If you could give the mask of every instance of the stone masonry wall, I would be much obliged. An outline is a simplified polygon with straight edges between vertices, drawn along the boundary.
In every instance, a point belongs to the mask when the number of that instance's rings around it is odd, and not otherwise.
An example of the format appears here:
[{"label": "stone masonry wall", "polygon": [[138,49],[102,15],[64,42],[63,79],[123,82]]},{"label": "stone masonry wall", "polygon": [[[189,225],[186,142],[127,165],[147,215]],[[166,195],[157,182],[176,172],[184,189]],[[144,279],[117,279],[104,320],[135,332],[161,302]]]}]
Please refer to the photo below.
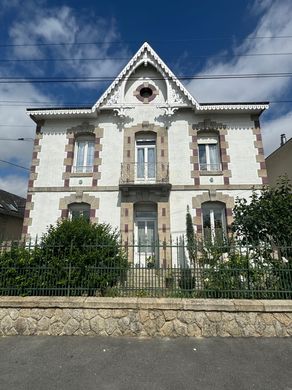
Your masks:
[{"label": "stone masonry wall", "polygon": [[0,297],[0,336],[23,335],[85,335],[153,337],[176,337],[180,336],[203,337],[219,336],[224,337],[283,337],[292,336],[292,300],[286,301],[214,300],[172,299],[122,298],[100,298],[32,297]]}]

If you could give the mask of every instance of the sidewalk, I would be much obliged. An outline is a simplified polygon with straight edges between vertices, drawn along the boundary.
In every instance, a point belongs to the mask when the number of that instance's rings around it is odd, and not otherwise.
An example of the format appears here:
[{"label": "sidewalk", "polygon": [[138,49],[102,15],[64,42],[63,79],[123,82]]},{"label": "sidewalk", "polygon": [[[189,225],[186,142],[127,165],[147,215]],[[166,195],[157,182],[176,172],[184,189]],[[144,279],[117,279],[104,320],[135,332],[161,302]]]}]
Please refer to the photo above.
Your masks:
[{"label": "sidewalk", "polygon": [[33,337],[0,337],[0,390],[11,390],[92,390],[132,390],[163,390],[205,389],[232,390],[292,390],[292,338],[249,339],[231,338],[193,339],[189,338],[173,339],[146,339],[90,337],[48,337],[37,336]]}]

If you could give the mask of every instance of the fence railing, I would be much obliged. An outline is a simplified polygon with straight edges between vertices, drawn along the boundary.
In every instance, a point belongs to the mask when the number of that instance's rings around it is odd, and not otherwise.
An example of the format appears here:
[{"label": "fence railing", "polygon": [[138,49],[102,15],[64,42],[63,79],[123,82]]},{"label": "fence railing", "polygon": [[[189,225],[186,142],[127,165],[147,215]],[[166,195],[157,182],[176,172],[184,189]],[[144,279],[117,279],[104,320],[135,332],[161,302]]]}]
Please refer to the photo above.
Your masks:
[{"label": "fence railing", "polygon": [[127,163],[121,163],[121,170],[120,183],[123,184],[129,183],[132,184],[140,184],[163,183],[169,183],[169,168],[168,163],[160,162],[138,163],[134,163],[131,162]]},{"label": "fence railing", "polygon": [[142,264],[141,257],[135,258],[135,253],[142,249],[139,245],[124,244],[117,247],[98,245],[83,245],[78,247],[73,243],[67,247],[60,245],[44,246],[40,245],[7,243],[0,248],[0,295],[67,296],[120,296],[165,297],[222,298],[273,299],[292,299],[292,247],[273,248],[269,246],[256,247],[240,246],[225,246],[220,249],[213,247],[204,247],[197,249],[196,254],[191,260],[185,243],[178,240],[176,244],[158,244],[153,248],[158,257],[148,256]]},{"label": "fence railing", "polygon": [[152,297],[182,297],[205,298],[235,298],[258,299],[292,299],[292,269],[257,268],[252,270],[248,268],[225,268],[215,267],[209,268],[205,267],[189,268],[161,268],[155,269],[130,267],[126,269],[118,267],[77,267],[70,265],[58,267],[40,265],[20,267],[0,267],[0,295],[17,296],[21,295],[38,296],[129,296]]}]

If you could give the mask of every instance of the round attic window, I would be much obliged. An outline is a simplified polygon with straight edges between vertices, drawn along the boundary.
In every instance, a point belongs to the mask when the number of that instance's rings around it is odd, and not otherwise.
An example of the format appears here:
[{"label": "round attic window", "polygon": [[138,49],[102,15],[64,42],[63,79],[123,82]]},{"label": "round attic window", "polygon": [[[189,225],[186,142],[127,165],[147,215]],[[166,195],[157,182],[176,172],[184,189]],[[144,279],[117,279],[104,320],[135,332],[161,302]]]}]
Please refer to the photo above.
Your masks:
[{"label": "round attic window", "polygon": [[159,93],[155,86],[147,82],[145,82],[142,84],[133,92],[134,96],[136,96],[137,99],[144,103],[148,103],[155,99],[155,98]]},{"label": "round attic window", "polygon": [[153,93],[152,89],[148,87],[143,87],[140,91],[140,96],[143,98],[147,98],[148,100],[150,96],[151,97]]}]

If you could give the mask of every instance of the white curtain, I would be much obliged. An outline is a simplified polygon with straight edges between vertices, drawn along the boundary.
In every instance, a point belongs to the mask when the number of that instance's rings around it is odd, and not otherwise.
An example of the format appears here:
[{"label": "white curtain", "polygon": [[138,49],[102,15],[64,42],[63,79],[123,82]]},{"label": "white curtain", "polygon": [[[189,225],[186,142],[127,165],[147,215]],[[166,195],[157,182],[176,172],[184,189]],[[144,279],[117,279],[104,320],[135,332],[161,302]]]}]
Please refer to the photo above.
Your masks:
[{"label": "white curtain", "polygon": [[199,144],[199,156],[200,170],[206,170],[207,168],[207,164],[206,149],[206,145],[202,144]]},{"label": "white curtain", "polygon": [[148,178],[154,178],[155,176],[155,149],[153,148],[148,148]]},{"label": "white curtain", "polygon": [[92,141],[88,141],[87,157],[86,166],[86,171],[88,172],[92,172],[92,170],[94,163],[94,142]]},{"label": "white curtain", "polygon": [[209,145],[210,163],[210,170],[218,170],[219,168],[219,161],[218,148],[218,144],[211,144]]},{"label": "white curtain", "polygon": [[85,141],[79,141],[78,144],[77,155],[76,168],[76,172],[82,172],[83,170],[84,161],[85,145]]},{"label": "white curtain", "polygon": [[140,178],[144,178],[144,148],[138,148],[137,151],[137,177]]}]

